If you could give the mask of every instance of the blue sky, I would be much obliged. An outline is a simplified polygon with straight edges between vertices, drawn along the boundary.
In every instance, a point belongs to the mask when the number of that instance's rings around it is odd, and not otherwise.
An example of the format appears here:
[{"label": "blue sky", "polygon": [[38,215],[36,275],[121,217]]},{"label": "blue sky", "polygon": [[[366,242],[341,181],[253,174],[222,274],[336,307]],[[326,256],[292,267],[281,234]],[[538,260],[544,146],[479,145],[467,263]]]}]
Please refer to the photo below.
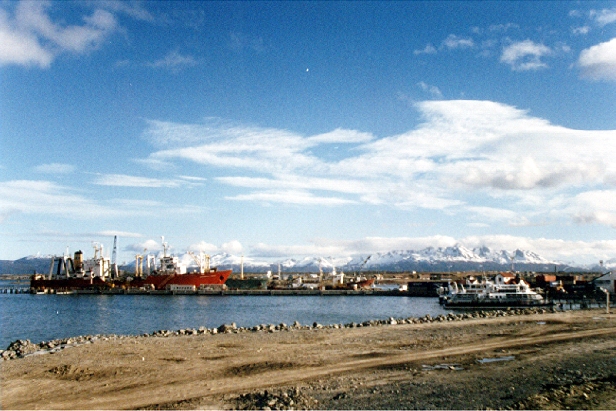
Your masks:
[{"label": "blue sky", "polygon": [[547,258],[588,263],[616,256],[616,2],[274,2],[76,2],[0,1],[0,259],[13,259],[37,253],[60,254],[68,247],[90,253],[92,240],[111,248],[113,235],[119,235],[121,261],[131,260],[137,251],[159,251],[162,234],[176,252],[201,249],[209,253],[225,252],[260,259],[313,255],[332,256],[455,245],[532,250]]}]

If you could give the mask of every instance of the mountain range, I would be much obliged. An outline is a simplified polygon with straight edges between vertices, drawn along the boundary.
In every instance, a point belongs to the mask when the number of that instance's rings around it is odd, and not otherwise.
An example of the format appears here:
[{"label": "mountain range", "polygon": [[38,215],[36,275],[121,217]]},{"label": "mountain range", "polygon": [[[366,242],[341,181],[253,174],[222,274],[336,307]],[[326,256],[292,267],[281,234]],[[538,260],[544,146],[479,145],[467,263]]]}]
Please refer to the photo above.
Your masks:
[{"label": "mountain range", "polygon": [[[460,245],[449,247],[429,247],[419,250],[398,250],[386,252],[342,257],[308,257],[300,259],[290,258],[272,262],[222,253],[211,256],[211,265],[223,269],[231,268],[237,273],[243,261],[245,272],[308,272],[331,272],[335,266],[337,271],[353,272],[379,271],[396,272],[408,271],[427,272],[470,271],[503,271],[513,269],[519,271],[598,271],[602,268],[597,265],[591,266],[582,266],[546,259],[531,251],[517,249],[512,253],[505,250],[493,250],[488,247],[470,249]],[[48,272],[51,256],[30,256],[15,260],[0,260],[0,274],[30,274],[34,272],[44,273]],[[177,255],[184,264],[195,267],[196,263],[190,255],[186,253]],[[604,262],[603,269],[616,269],[616,258]],[[123,270],[134,271],[135,261],[119,266]]]}]

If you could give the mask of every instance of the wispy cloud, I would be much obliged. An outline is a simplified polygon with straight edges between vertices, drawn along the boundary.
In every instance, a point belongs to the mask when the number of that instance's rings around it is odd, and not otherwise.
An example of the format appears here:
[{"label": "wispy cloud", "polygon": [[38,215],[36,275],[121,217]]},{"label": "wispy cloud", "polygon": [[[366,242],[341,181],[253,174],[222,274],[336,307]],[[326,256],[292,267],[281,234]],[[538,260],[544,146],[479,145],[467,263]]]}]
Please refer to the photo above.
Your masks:
[{"label": "wispy cloud", "polygon": [[438,87],[433,85],[430,85],[422,81],[416,84],[422,90],[427,93],[431,95],[431,97],[439,99],[443,97],[442,93]]},{"label": "wispy cloud", "polygon": [[271,204],[287,204],[310,205],[335,206],[346,205],[358,202],[346,199],[338,197],[326,196],[317,196],[307,191],[295,190],[271,190],[226,197],[226,199],[230,200],[247,201]]},{"label": "wispy cloud", "polygon": [[119,174],[103,174],[96,177],[93,182],[94,184],[106,186],[129,187],[165,188],[174,187],[179,187],[183,185],[187,185],[189,183],[178,180],[164,179],[160,179],[144,177]]},{"label": "wispy cloud", "polygon": [[229,47],[233,50],[238,52],[248,50],[258,53],[262,53],[266,51],[267,47],[262,37],[258,36],[254,36],[248,35],[244,33],[238,32],[231,32],[229,35]]},{"label": "wispy cloud", "polygon": [[543,57],[551,55],[554,52],[550,48],[542,44],[536,43],[531,40],[525,40],[523,41],[513,43],[504,47],[501,56],[500,61],[511,66],[512,69],[516,71],[526,71],[547,68],[547,64],[541,60]]},{"label": "wispy cloud", "polygon": [[48,164],[43,164],[35,167],[35,171],[40,173],[51,174],[69,174],[74,172],[76,168],[74,165],[61,163],[50,163]]},{"label": "wispy cloud", "polygon": [[572,33],[576,35],[585,35],[589,33],[590,31],[590,27],[588,26],[582,26],[578,27],[575,27],[571,29]]},{"label": "wispy cloud", "polygon": [[[511,225],[533,225],[556,220],[584,221],[570,210],[576,196],[616,180],[616,168],[609,154],[616,151],[615,131],[572,130],[530,115],[524,110],[491,101],[453,100],[449,101],[423,101],[415,105],[425,120],[414,129],[402,134],[376,139],[370,134],[349,130],[338,130],[315,136],[303,136],[284,130],[239,126],[225,123],[183,124],[152,122],[145,135],[166,148],[150,154],[150,158],[168,162],[191,161],[210,168],[213,182],[249,190],[228,196],[228,200],[264,203],[305,204],[328,206],[342,206],[356,204],[379,204],[401,209],[437,209],[466,215],[474,223],[506,222]],[[336,157],[318,155],[332,142],[347,142]],[[497,209],[482,208],[482,202],[493,200],[501,202],[504,195],[508,204]],[[587,210],[602,210],[602,205],[586,205]],[[609,225],[609,218],[597,220]]]},{"label": "wispy cloud", "polygon": [[93,216],[108,217],[125,213],[107,206],[98,204],[94,201],[73,192],[65,187],[49,181],[14,180],[0,183],[0,216],[15,213],[51,215],[69,215],[75,218],[88,218]]},{"label": "wispy cloud", "polygon": [[195,66],[199,63],[193,56],[180,54],[177,50],[169,52],[164,58],[160,59],[148,64],[148,66],[155,68],[161,68],[170,70],[174,72],[179,72],[182,68]]},{"label": "wispy cloud", "polygon": [[577,64],[581,71],[582,77],[588,78],[594,80],[601,80],[616,81],[616,37],[608,41],[598,44],[584,50],[580,54]]},{"label": "wispy cloud", "polygon": [[50,181],[38,180],[13,180],[0,182],[0,223],[17,214],[28,214],[52,217],[66,217],[78,219],[94,219],[98,220],[111,218],[135,216],[158,216],[162,207],[169,212],[192,214],[202,212],[201,207],[190,205],[179,205],[171,203],[147,200],[137,200],[115,199],[96,200],[70,188]]}]

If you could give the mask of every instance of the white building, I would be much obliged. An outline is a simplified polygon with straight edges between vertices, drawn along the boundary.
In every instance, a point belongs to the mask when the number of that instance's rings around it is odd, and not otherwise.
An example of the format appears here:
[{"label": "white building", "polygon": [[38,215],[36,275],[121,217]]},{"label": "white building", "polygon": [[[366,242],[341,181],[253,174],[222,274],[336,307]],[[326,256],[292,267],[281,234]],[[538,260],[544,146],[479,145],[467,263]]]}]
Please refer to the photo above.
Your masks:
[{"label": "white building", "polygon": [[193,285],[170,284],[168,284],[166,288],[171,291],[175,293],[195,293],[197,288]]}]

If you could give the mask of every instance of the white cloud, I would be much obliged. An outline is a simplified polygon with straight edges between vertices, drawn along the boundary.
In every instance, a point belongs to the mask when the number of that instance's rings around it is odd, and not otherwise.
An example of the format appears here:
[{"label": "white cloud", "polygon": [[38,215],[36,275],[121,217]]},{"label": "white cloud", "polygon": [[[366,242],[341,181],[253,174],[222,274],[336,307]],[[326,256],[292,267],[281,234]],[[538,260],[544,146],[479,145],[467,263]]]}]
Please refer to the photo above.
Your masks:
[{"label": "white cloud", "polygon": [[119,28],[114,16],[106,10],[96,9],[90,16],[83,16],[81,25],[72,25],[51,21],[48,10],[54,3],[42,1],[20,1],[14,8],[14,15],[10,16],[6,10],[0,8],[0,65],[14,64],[21,65],[37,65],[42,68],[47,68],[57,56],[63,53],[83,54],[97,48],[107,38]]},{"label": "white cloud", "polygon": [[221,249],[225,252],[229,254],[236,255],[240,254],[243,252],[243,248],[242,244],[238,241],[237,240],[233,240],[222,244]]},{"label": "white cloud", "polygon": [[35,167],[35,171],[40,173],[53,174],[69,174],[74,172],[76,167],[70,164],[56,163],[50,163],[48,164],[43,164]]},{"label": "white cloud", "polygon": [[577,64],[581,68],[581,76],[595,80],[601,80],[616,81],[616,37],[608,41],[598,44],[582,51]]},{"label": "white cloud", "polygon": [[611,9],[603,9],[598,11],[596,10],[591,10],[589,14],[592,20],[593,19],[600,27],[616,22],[616,7]]},{"label": "white cloud", "polygon": [[548,67],[541,59],[544,57],[550,55],[554,52],[550,48],[542,44],[536,43],[530,40],[525,40],[520,42],[516,42],[504,47],[500,60],[502,62],[510,65],[513,70],[518,71],[522,71],[535,70]]},{"label": "white cloud", "polygon": [[213,244],[205,242],[206,241],[201,241],[201,242],[193,244],[191,244],[188,248],[189,250],[193,250],[199,252],[203,252],[207,254],[210,254],[220,252],[220,247],[217,246]]},{"label": "white cloud", "polygon": [[415,55],[426,54],[435,54],[437,53],[437,49],[431,44],[427,44],[425,48],[420,50],[417,49],[413,51]]},{"label": "white cloud", "polygon": [[14,28],[7,14],[4,10],[0,10],[0,65],[15,64],[28,66],[34,64],[44,68],[49,67],[54,58],[54,54],[50,51],[45,49],[39,42],[35,35],[27,32],[20,32]]},{"label": "white cloud", "polygon": [[607,225],[616,228],[616,190],[593,190],[578,194],[571,202],[571,212],[575,221],[584,224],[594,224]]},{"label": "white cloud", "polygon": [[441,45],[449,49],[470,48],[474,47],[474,41],[470,38],[462,38],[457,36],[453,34],[451,34],[445,39]]}]

